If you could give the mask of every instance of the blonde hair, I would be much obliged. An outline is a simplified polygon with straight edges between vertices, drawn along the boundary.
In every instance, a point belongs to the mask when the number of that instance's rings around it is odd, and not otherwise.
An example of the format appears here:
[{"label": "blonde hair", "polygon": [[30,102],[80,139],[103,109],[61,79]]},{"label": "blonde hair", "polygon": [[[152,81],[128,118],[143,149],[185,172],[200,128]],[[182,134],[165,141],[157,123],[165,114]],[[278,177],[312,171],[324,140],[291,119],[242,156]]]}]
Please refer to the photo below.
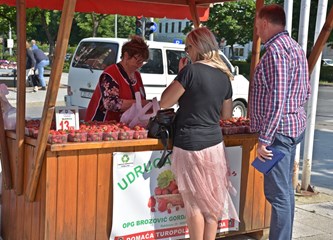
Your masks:
[{"label": "blonde hair", "polygon": [[200,27],[193,30],[187,35],[186,40],[186,44],[191,46],[197,53],[196,59],[192,59],[194,62],[203,60],[210,61],[211,65],[219,69],[223,72],[228,76],[231,81],[234,77],[227,66],[221,58],[219,54],[219,49],[218,44],[214,35],[208,28],[204,27]]}]

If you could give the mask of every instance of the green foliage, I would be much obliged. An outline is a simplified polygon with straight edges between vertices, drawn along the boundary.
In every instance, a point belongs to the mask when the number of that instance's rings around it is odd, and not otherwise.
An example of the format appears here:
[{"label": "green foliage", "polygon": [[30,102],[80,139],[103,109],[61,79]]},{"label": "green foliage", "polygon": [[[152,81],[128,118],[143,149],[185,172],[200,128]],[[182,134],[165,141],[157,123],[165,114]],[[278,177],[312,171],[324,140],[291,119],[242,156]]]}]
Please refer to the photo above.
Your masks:
[{"label": "green foliage", "polygon": [[10,26],[12,29],[13,34],[14,32],[14,36],[12,37],[16,36],[16,10],[15,8],[4,5],[0,5],[0,36],[5,37],[3,38],[8,38],[9,28]]},{"label": "green foliage", "polygon": [[65,61],[64,64],[63,68],[63,72],[64,72],[68,73],[69,71],[70,61]]},{"label": "green foliage", "polygon": [[247,43],[252,40],[253,30],[253,24],[255,13],[255,0],[239,0],[241,1],[226,2],[222,5],[223,4],[215,4],[210,10],[210,15],[209,19],[206,24],[214,33],[219,42],[223,38],[227,40],[227,44],[231,46],[236,43],[243,45]]},{"label": "green foliage", "polygon": [[[308,36],[308,40],[307,44],[308,54],[310,53],[314,44],[314,40],[316,21],[318,5],[318,0],[313,0],[315,1],[311,1],[310,12],[309,29]],[[298,40],[299,24],[301,1],[295,1],[294,0],[293,11],[292,34],[291,32],[291,34],[294,39]],[[333,48],[333,32],[331,32],[327,42],[331,44],[328,45]],[[333,1],[328,1],[327,12],[327,16],[329,12],[329,11],[333,6]]]}]

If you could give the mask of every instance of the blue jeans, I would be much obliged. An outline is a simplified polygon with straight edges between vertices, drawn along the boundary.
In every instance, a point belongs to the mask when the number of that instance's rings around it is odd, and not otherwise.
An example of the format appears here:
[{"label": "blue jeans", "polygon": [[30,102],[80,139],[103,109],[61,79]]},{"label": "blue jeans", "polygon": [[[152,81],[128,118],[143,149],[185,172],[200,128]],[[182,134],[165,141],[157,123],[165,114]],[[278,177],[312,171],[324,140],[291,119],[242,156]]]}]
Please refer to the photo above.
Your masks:
[{"label": "blue jeans", "polygon": [[45,87],[46,85],[44,77],[44,67],[49,65],[49,60],[43,60],[37,64],[36,67],[38,70],[38,76],[42,87]]},{"label": "blue jeans", "polygon": [[294,212],[295,204],[293,184],[292,180],[293,176],[294,161],[295,157],[296,145],[302,141],[304,137],[304,132],[298,137],[294,138],[285,136],[280,134],[277,134],[272,146],[284,153],[285,157],[274,167],[270,173],[264,176],[264,190],[266,198],[270,203],[272,208],[271,217],[269,239],[272,240],[292,240],[292,233],[294,217]]}]

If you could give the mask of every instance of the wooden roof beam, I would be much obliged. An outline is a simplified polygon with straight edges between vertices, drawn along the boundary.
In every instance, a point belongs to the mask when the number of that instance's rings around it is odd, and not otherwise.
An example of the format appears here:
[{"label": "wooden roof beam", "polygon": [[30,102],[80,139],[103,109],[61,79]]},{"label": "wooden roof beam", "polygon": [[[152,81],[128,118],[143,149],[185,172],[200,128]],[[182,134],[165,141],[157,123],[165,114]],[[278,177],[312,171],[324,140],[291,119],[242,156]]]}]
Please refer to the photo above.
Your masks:
[{"label": "wooden roof beam", "polygon": [[17,152],[15,164],[16,169],[15,174],[15,190],[17,195],[21,195],[23,192],[24,165],[25,153],[24,138],[25,140],[25,120],[26,98],[26,0],[16,0],[17,10],[17,32],[18,50],[17,54],[18,58],[17,83],[17,105],[16,128],[16,140]]},{"label": "wooden roof beam", "polygon": [[[260,52],[261,40],[257,34],[256,31],[255,22],[257,18],[256,15],[254,21],[253,37],[252,54],[251,58],[250,73],[250,86],[251,86],[253,79],[255,69],[259,61],[260,56]],[[256,3],[256,14],[264,5],[264,0],[257,0]],[[248,109],[247,113],[249,116],[250,111],[251,111],[248,105]],[[248,93],[249,98],[250,97],[250,93]],[[251,88],[252,87],[249,87],[249,92]]]},{"label": "wooden roof beam", "polygon": [[200,25],[200,21],[196,6],[195,0],[188,0],[188,4],[190,9],[191,14],[193,23],[195,28],[198,28]]},{"label": "wooden roof beam", "polygon": [[65,56],[68,44],[70,33],[76,5],[76,0],[65,0],[63,6],[60,24],[58,33],[55,51],[55,57],[53,62],[52,67],[49,84],[48,85],[45,103],[44,105],[40,128],[38,133],[36,153],[35,156],[34,163],[30,172],[28,183],[26,190],[26,199],[30,201],[34,201],[41,172],[43,164],[45,150],[47,145],[47,140],[49,131],[53,117],[57,96],[60,85],[60,81],[64,63]]}]

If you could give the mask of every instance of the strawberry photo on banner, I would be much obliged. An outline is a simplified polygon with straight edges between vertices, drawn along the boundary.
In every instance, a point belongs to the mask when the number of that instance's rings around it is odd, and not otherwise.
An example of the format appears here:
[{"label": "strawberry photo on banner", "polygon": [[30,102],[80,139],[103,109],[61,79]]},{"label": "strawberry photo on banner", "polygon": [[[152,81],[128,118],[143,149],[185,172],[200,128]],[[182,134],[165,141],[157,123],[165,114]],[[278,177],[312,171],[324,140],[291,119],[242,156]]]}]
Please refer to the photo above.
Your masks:
[{"label": "strawberry photo on banner", "polygon": [[[178,187],[170,168],[170,157],[164,166],[160,169],[156,166],[162,154],[162,151],[144,151],[142,152],[115,152],[113,155],[113,196],[112,227],[110,239],[120,240],[143,239],[179,239],[189,237],[186,222],[185,212],[183,202],[181,196],[178,191]],[[237,192],[236,196],[230,195],[238,213],[239,213],[239,200],[242,153],[241,147],[237,146],[235,147],[227,147],[226,151],[229,158],[230,166],[230,179]],[[217,232],[238,231],[238,222],[233,219],[220,219]]]}]

